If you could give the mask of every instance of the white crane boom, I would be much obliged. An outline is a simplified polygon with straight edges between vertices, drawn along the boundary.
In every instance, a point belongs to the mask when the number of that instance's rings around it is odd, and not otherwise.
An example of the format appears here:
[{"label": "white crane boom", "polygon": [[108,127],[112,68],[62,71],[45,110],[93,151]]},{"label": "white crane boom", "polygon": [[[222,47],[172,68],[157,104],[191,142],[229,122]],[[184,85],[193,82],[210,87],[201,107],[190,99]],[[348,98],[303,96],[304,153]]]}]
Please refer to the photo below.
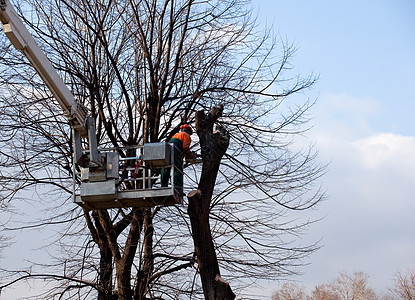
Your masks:
[{"label": "white crane boom", "polygon": [[0,20],[2,24],[3,30],[8,38],[16,49],[20,50],[30,62],[47,86],[57,100],[63,110],[64,114],[68,119],[72,127],[76,129],[82,136],[87,136],[87,130],[86,125],[87,114],[86,109],[79,104],[56,71],[46,56],[42,51],[19,17],[14,9],[10,4],[8,0],[0,0]]}]

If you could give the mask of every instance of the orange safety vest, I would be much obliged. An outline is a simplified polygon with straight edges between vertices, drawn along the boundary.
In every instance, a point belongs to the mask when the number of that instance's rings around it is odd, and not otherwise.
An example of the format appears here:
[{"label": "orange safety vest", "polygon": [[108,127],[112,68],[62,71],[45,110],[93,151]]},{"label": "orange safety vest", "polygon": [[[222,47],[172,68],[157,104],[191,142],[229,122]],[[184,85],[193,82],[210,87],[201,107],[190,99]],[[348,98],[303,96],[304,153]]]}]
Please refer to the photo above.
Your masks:
[{"label": "orange safety vest", "polygon": [[183,150],[188,149],[189,149],[191,142],[191,138],[189,134],[185,132],[178,132],[180,133],[176,133],[172,138],[172,139],[174,138],[179,139],[182,143]]}]

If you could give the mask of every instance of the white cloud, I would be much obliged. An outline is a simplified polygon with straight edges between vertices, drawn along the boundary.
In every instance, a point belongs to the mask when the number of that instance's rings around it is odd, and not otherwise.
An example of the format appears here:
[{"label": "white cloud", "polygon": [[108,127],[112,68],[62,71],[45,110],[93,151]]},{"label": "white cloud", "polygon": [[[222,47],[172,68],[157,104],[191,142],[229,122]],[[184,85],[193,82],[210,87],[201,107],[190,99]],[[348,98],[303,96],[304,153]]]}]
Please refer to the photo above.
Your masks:
[{"label": "white cloud", "polygon": [[373,97],[353,97],[347,94],[324,94],[315,108],[315,119],[316,125],[312,130],[310,138],[315,140],[322,162],[331,162],[326,175],[323,179],[323,184],[327,189],[329,200],[321,205],[320,212],[327,213],[327,217],[312,228],[310,233],[317,238],[323,237],[322,243],[326,245],[311,258],[312,265],[305,270],[306,274],[302,279],[312,286],[332,279],[342,270],[350,272],[357,270],[369,273],[376,289],[385,291],[387,287],[393,287],[393,275],[399,268],[415,267],[414,260],[415,243],[413,237],[415,201],[413,201],[415,190],[415,136],[382,131],[378,125],[390,119],[382,119],[382,105]]},{"label": "white cloud", "polygon": [[403,171],[407,169],[413,170],[415,166],[415,137],[398,135],[390,133],[380,133],[382,134],[373,135],[356,141],[352,144],[359,154],[358,158],[363,166],[373,169],[380,169],[383,167],[388,167],[398,168]]},{"label": "white cloud", "polygon": [[341,271],[351,272],[359,270],[369,273],[374,287],[380,291],[393,286],[392,278],[397,269],[413,267],[415,244],[413,237],[415,201],[413,199],[415,192],[415,137],[386,133],[379,133],[351,141],[344,140],[341,136],[327,135],[317,144],[325,159],[331,159],[331,164],[323,182],[328,191],[329,200],[321,205],[320,211],[328,214],[326,218],[312,228],[310,233],[317,238],[324,237],[322,242],[325,246],[312,256],[312,265],[305,270],[306,274],[302,279],[311,286],[329,281]]}]

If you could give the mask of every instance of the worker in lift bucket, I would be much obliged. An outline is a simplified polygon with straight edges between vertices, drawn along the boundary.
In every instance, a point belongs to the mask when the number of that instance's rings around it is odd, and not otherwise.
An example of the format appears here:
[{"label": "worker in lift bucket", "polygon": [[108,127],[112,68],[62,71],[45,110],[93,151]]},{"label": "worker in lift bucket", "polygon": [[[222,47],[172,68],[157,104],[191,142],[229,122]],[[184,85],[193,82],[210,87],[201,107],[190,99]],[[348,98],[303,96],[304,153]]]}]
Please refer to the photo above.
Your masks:
[{"label": "worker in lift bucket", "polygon": [[[190,150],[191,136],[193,132],[192,128],[188,124],[180,125],[180,132],[176,133],[170,140],[169,143],[174,145],[174,158],[173,156],[174,167],[173,182],[174,188],[178,195],[181,200],[183,193],[183,157],[190,159],[194,158],[194,154]],[[170,168],[163,168],[161,171],[161,186],[164,187],[168,186],[168,182],[170,177]]]}]

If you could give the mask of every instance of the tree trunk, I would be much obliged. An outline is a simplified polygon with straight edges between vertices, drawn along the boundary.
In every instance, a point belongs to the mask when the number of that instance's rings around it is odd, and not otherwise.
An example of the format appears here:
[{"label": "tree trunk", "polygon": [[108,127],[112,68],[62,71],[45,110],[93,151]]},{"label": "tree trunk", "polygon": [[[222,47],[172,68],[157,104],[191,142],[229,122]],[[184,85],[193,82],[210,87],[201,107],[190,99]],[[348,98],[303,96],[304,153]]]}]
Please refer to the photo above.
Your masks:
[{"label": "tree trunk", "polygon": [[114,299],[113,291],[112,276],[113,271],[112,258],[113,258],[111,250],[107,242],[104,229],[100,224],[99,220],[98,211],[93,211],[92,216],[95,221],[95,227],[93,224],[89,214],[87,211],[84,211],[84,215],[88,226],[92,235],[94,242],[99,246],[100,252],[100,265],[98,274],[98,300],[110,300]]},{"label": "tree trunk", "polygon": [[133,217],[131,223],[129,233],[121,256],[119,250],[114,255],[115,259],[118,285],[118,296],[119,300],[132,300],[134,292],[131,286],[131,279],[132,275],[131,272],[140,236],[142,226],[143,210],[135,208],[133,210]]},{"label": "tree trunk", "polygon": [[112,255],[111,251],[109,247],[103,243],[99,244],[100,250],[100,264],[99,277],[99,281],[98,300],[109,300],[113,299],[112,294],[113,293],[112,276],[113,269],[112,264]]},{"label": "tree trunk", "polygon": [[196,130],[200,140],[203,165],[198,190],[191,191],[188,195],[189,202],[188,211],[190,219],[196,256],[199,267],[204,295],[208,300],[221,299],[226,300],[235,298],[235,294],[232,291],[228,283],[221,278],[219,266],[210,229],[209,218],[209,211],[216,179],[220,164],[221,159],[227,150],[229,143],[229,136],[225,129],[219,127],[217,131],[213,131],[213,126],[216,120],[222,115],[223,107],[219,106],[212,109],[207,115],[202,111],[196,112]]},{"label": "tree trunk", "polygon": [[127,264],[126,264],[124,260],[119,260],[121,261],[116,261],[117,281],[118,300],[131,300],[132,298],[132,293],[130,279],[131,281],[131,267]]},{"label": "tree trunk", "polygon": [[137,281],[134,296],[134,300],[142,300],[147,299],[146,295],[148,291],[150,282],[150,278],[153,272],[154,266],[153,241],[154,228],[153,227],[152,213],[151,209],[146,209],[144,215],[144,247],[143,264],[141,268],[137,274]]}]

